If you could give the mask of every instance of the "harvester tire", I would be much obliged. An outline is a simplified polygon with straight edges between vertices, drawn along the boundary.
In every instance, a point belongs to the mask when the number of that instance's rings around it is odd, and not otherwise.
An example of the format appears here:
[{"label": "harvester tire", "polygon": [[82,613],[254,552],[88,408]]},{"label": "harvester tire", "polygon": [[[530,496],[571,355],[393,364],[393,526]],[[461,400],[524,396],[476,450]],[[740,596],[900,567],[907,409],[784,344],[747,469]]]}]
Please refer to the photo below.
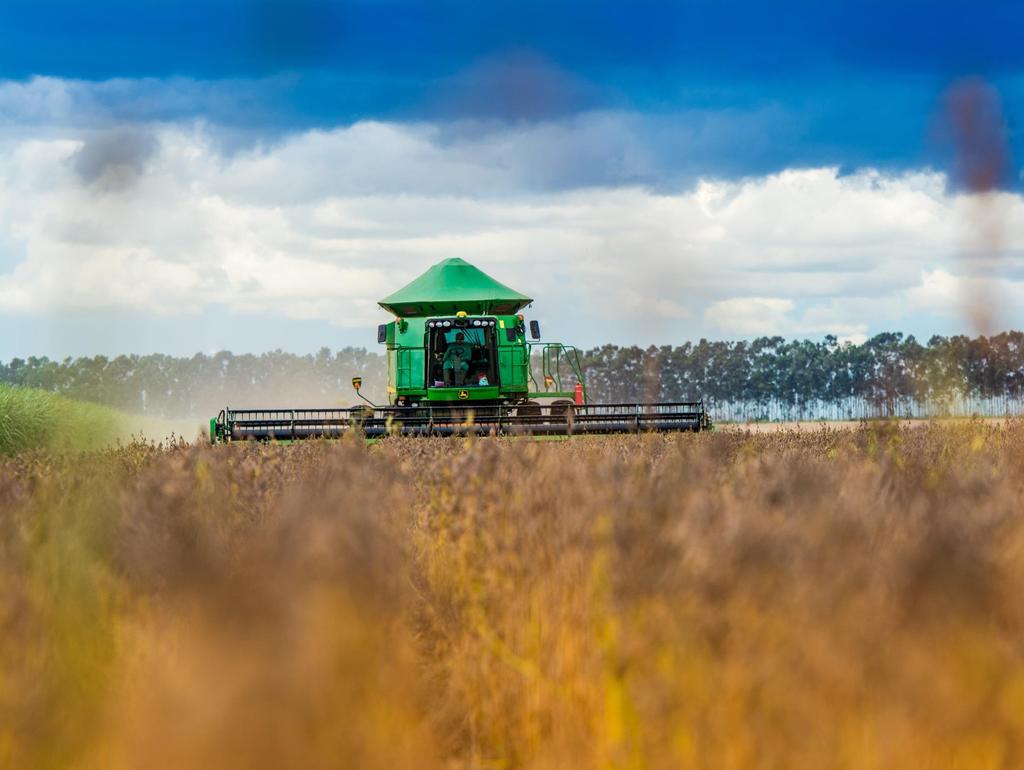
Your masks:
[{"label": "harvester tire", "polygon": [[549,409],[551,417],[556,420],[564,420],[572,412],[574,404],[571,400],[557,400],[552,402]]},{"label": "harvester tire", "polygon": [[517,406],[516,411],[517,416],[526,417],[540,417],[542,413],[540,404],[534,401],[528,401]]}]

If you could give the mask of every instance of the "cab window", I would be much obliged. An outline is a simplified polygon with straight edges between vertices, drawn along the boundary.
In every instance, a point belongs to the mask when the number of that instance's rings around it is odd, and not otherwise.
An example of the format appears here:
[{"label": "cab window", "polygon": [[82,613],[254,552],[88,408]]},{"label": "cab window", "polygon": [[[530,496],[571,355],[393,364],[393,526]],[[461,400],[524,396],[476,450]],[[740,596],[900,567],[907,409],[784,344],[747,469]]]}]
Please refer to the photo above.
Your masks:
[{"label": "cab window", "polygon": [[496,384],[494,369],[494,358],[493,327],[470,327],[464,328],[448,327],[431,329],[428,334],[430,351],[429,362],[429,385],[433,387],[478,387]]}]

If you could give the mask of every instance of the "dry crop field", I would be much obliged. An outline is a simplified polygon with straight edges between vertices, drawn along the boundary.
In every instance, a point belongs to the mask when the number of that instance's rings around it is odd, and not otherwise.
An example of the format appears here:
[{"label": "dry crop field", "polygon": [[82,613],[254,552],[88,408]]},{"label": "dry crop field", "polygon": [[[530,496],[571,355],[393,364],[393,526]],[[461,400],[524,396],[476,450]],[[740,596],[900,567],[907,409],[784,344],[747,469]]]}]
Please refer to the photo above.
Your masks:
[{"label": "dry crop field", "polygon": [[1014,421],[855,429],[613,438],[537,444],[502,440],[389,440],[369,448],[354,440],[293,446],[133,446],[78,455],[30,451],[0,461],[0,767],[125,770],[378,768],[389,770],[555,768],[1012,768],[1024,766],[1024,423]]}]

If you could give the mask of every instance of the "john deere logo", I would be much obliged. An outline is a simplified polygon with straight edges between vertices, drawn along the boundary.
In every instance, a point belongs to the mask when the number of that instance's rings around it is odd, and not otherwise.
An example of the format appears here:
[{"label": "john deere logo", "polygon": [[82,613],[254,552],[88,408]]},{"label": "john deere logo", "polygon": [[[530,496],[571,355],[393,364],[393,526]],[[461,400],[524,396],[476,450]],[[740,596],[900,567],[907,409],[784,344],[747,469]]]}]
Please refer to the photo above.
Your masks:
[{"label": "john deere logo", "polygon": [[460,390],[458,394],[458,398],[461,400],[464,400],[469,398],[469,394],[467,390]]}]

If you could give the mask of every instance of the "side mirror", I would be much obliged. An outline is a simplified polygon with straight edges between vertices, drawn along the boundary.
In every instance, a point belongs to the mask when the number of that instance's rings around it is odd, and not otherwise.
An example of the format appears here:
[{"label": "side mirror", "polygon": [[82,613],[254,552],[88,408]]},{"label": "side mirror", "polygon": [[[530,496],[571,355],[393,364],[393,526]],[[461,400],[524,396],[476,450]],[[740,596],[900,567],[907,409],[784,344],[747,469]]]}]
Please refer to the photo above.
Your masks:
[{"label": "side mirror", "polygon": [[352,385],[354,389],[358,392],[360,390],[362,381],[361,377],[357,376],[352,378]]},{"label": "side mirror", "polygon": [[383,344],[387,342],[387,324],[379,324],[377,332],[377,341],[379,344]]},{"label": "side mirror", "polygon": [[539,340],[541,336],[539,321],[535,320],[531,320],[529,325],[531,338],[534,340]]}]

